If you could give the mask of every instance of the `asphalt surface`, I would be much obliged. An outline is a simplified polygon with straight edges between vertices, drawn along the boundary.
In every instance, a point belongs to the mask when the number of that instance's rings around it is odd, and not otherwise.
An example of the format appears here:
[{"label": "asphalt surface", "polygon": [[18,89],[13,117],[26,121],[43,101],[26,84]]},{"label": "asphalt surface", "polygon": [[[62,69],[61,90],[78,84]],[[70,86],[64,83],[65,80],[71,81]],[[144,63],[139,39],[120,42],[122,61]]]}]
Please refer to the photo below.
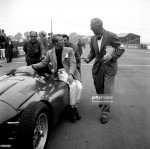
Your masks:
[{"label": "asphalt surface", "polygon": [[[96,96],[91,73],[92,62],[88,65],[82,62],[82,70],[83,90],[82,99],[79,107],[79,111],[82,115],[82,119],[73,124],[68,121],[64,119],[60,120],[52,131],[49,141],[48,148],[55,149],[149,149],[150,147],[150,95],[150,51],[146,50],[134,50],[128,49],[124,54],[118,61],[119,65],[118,70],[115,81],[114,94],[113,102],[111,104],[111,113],[109,118],[109,122],[105,125],[100,123],[100,108],[98,107],[98,103],[92,103],[92,96]],[[0,67],[0,75],[5,74],[9,70],[26,64],[24,62],[24,57],[22,57],[17,59],[13,59],[13,63],[6,63],[6,60],[0,60],[0,64],[4,67]],[[88,48],[84,50],[84,57],[89,52]]]}]

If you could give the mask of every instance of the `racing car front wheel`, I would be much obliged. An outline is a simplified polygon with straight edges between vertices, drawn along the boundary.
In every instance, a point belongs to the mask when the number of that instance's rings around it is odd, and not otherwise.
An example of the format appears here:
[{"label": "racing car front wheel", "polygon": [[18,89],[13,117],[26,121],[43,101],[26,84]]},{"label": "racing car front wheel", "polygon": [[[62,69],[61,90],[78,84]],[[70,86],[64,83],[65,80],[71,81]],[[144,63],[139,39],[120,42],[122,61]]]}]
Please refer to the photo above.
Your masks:
[{"label": "racing car front wheel", "polygon": [[51,120],[50,115],[48,108],[46,104],[42,102],[31,102],[33,103],[29,104],[23,112],[20,119],[18,131],[17,142],[17,148],[24,149],[45,149],[47,145],[50,131],[50,124]]}]

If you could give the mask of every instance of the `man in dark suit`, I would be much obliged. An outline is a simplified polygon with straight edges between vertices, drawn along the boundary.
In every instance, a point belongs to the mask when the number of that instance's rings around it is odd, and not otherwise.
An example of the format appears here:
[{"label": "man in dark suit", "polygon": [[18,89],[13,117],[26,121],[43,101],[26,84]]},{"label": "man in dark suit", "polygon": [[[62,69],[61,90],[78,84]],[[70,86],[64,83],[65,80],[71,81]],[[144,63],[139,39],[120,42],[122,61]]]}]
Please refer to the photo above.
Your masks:
[{"label": "man in dark suit", "polygon": [[77,49],[80,55],[80,57],[83,53],[82,49],[83,45],[83,42],[82,44],[81,40],[80,38],[77,44]]},{"label": "man in dark suit", "polygon": [[[95,18],[91,20],[91,29],[95,35],[91,37],[91,45],[90,43],[91,50],[87,58],[84,59],[85,62],[88,63],[94,59],[95,57],[95,62],[92,69],[92,73],[97,94],[99,94],[104,97],[103,98],[104,100],[105,96],[103,95],[108,95],[112,96],[113,92],[114,82],[115,76],[117,72],[117,59],[123,54],[125,50],[118,37],[114,33],[107,31],[103,28],[103,24],[102,20],[98,18]],[[110,102],[105,100],[104,101],[102,105],[101,104],[98,106],[102,107],[101,119],[101,123],[107,123],[108,121],[108,116],[110,112]]]},{"label": "man in dark suit", "polygon": [[74,52],[77,65],[77,69],[81,75],[81,58],[76,46],[72,43],[69,41],[69,36],[65,34],[63,34],[62,37],[63,37],[64,45],[65,47],[69,47],[73,48]]},{"label": "man in dark suit", "polygon": [[13,49],[14,47],[13,42],[12,42],[10,37],[7,37],[7,40],[5,44],[5,50],[7,61],[7,63],[12,62],[13,54]]},{"label": "man in dark suit", "polygon": [[44,46],[42,46],[42,45],[37,39],[37,32],[33,31],[31,31],[30,34],[30,40],[28,40],[28,41],[24,43],[23,49],[25,53],[25,55],[27,66],[37,63],[41,61],[42,53],[43,50],[44,52]]}]

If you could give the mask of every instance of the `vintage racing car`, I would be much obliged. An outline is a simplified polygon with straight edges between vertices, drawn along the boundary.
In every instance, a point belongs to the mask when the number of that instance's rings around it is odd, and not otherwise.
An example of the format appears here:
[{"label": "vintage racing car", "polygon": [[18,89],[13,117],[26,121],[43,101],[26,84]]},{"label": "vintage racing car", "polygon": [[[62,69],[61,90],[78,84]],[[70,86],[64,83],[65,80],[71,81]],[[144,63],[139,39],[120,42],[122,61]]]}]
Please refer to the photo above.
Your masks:
[{"label": "vintage racing car", "polygon": [[9,148],[22,149],[42,149],[46,148],[51,128],[55,125],[59,118],[59,116],[63,111],[65,107],[69,104],[69,88],[67,84],[63,82],[58,80],[54,80],[50,75],[40,75],[37,73],[29,71],[25,65],[15,70],[13,74],[5,75],[0,77],[0,148],[5,148],[5,147]]}]

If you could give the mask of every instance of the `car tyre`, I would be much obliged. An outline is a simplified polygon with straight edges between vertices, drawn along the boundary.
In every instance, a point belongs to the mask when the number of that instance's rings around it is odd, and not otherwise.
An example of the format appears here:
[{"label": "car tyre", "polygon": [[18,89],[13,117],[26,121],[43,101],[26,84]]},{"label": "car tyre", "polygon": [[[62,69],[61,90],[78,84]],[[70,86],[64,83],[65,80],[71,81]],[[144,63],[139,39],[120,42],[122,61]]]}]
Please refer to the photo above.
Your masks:
[{"label": "car tyre", "polygon": [[46,104],[42,102],[33,102],[29,104],[23,112],[21,116],[18,128],[17,143],[17,149],[45,149],[47,145],[51,127],[51,117],[48,108]]}]

